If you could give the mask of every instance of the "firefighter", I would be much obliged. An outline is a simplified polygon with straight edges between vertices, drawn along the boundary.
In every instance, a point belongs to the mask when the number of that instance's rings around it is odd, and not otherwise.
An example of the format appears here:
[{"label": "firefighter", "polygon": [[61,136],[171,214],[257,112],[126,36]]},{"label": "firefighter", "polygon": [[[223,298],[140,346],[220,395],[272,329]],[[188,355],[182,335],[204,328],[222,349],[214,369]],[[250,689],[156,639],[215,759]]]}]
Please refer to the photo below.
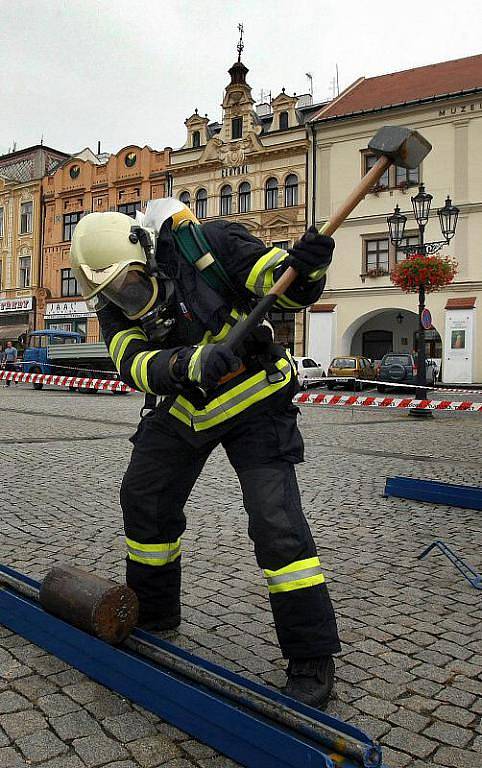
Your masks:
[{"label": "firefighter", "polygon": [[[271,328],[262,323],[240,349],[233,350],[223,341],[237,320],[244,317],[290,264],[298,271],[298,278],[277,301],[276,309],[295,312],[315,302],[322,293],[335,242],[312,228],[289,250],[266,246],[239,224],[218,220],[199,225],[187,207],[175,200],[151,201],[157,217],[140,225],[122,213],[92,213],[83,218],[75,228],[71,251],[72,266],[84,297],[95,305],[104,338],[122,379],[135,389],[148,394],[150,410],[131,439],[134,445],[131,461],[123,479],[120,496],[127,544],[126,580],[139,596],[141,627],[155,631],[178,628],[181,620],[181,538],[187,524],[183,509],[194,484],[213,449],[221,443],[239,479],[257,562],[265,577],[280,648],[288,663],[285,693],[315,707],[324,707],[334,684],[334,654],[340,650],[335,616],[312,535],[302,511],[294,465],[303,461],[303,441],[297,426],[297,409],[291,401],[296,390],[296,372],[289,351],[274,343]],[[161,395],[161,402],[153,408],[154,395]]]}]

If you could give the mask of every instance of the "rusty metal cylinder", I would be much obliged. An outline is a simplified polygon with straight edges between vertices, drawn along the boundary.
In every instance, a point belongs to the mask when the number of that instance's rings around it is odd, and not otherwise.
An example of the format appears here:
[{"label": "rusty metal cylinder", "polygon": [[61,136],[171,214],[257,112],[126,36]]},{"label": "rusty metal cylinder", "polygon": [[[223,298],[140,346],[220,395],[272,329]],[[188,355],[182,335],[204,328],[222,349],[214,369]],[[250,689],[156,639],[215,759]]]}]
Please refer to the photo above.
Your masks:
[{"label": "rusty metal cylinder", "polygon": [[109,643],[115,645],[126,639],[136,625],[138,617],[138,602],[136,594],[127,586],[105,579],[72,566],[63,565],[52,568],[44,579],[39,592],[39,600],[44,609],[72,625]]}]

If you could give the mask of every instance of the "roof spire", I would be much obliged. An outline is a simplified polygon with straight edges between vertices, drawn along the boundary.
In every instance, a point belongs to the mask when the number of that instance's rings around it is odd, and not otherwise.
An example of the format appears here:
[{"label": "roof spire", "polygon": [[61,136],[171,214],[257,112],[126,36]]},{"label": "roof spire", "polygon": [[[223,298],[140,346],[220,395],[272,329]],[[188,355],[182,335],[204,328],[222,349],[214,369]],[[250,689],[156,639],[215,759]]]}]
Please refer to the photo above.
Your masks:
[{"label": "roof spire", "polygon": [[239,22],[238,27],[238,29],[240,33],[240,37],[237,45],[238,57],[238,62],[241,62],[241,55],[244,48],[243,38],[244,28],[243,24]]}]

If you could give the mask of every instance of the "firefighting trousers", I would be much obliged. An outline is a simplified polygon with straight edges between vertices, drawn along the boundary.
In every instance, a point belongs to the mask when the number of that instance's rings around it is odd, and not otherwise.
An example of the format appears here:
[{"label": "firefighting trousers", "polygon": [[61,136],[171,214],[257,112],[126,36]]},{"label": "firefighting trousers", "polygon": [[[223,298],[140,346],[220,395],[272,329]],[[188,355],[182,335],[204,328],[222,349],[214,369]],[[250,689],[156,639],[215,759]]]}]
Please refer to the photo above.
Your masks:
[{"label": "firefighting trousers", "polygon": [[[285,658],[311,658],[335,653],[340,650],[335,616],[311,532],[302,511],[294,464],[303,460],[303,441],[296,423],[297,409],[291,404],[282,410],[243,417],[217,434],[215,440],[196,443],[195,436],[188,440],[176,430],[169,414],[156,412],[144,419],[132,441],[135,447],[121,487],[121,500],[127,544],[127,582],[137,593],[140,603],[140,623],[180,618],[181,560],[181,538],[186,526],[184,507],[194,484],[212,450],[221,442],[238,477],[248,518],[248,533],[253,542],[258,565],[264,573],[280,647]],[[218,477],[221,492],[222,477]]]}]

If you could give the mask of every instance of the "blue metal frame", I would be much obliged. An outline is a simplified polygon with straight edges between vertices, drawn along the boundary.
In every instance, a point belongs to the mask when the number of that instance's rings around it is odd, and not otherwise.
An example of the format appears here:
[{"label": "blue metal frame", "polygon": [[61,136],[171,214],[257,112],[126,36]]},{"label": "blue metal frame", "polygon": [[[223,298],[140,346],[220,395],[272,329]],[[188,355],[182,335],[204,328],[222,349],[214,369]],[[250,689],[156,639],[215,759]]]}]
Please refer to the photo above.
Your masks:
[{"label": "blue metal frame", "polygon": [[[289,730],[262,717],[243,710],[225,698],[169,671],[126,649],[113,647],[46,613],[39,604],[21,596],[8,588],[0,588],[0,623],[77,668],[93,679],[126,697],[248,768],[355,768],[361,768],[353,760],[333,753],[328,756],[326,748],[312,737]],[[145,632],[137,631],[136,635],[187,660],[246,687],[249,700],[249,690],[255,691],[337,730],[342,743],[344,735],[366,745],[365,768],[373,768],[382,764],[380,747],[359,729],[297,702],[188,653]],[[35,588],[40,587],[37,582],[5,566],[0,566],[0,570]]]},{"label": "blue metal frame", "polygon": [[473,568],[455,553],[450,547],[440,540],[436,540],[423,551],[418,557],[418,559],[423,559],[432,549],[437,548],[452,562],[470,584],[477,589],[482,590],[482,576],[476,572]]},{"label": "blue metal frame", "polygon": [[482,510],[482,488],[473,486],[453,484],[436,481],[423,480],[400,476],[387,478],[384,493],[386,497],[391,496],[471,509]]}]

